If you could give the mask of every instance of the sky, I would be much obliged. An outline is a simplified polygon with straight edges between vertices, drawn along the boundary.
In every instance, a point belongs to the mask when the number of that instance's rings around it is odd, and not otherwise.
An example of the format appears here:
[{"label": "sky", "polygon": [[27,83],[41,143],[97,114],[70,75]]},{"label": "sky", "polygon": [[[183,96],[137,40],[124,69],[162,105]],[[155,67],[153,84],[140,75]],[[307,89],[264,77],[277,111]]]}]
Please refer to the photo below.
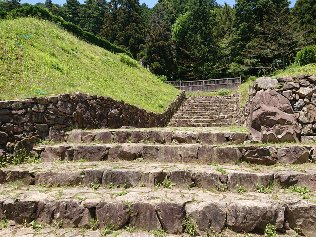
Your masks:
[{"label": "sky", "polygon": [[[158,1],[159,0],[140,0],[141,3],[146,3],[149,7],[153,7]],[[32,4],[40,2],[45,2],[45,0],[21,0],[21,3],[30,3]],[[235,0],[217,0],[217,4],[218,3],[222,5],[225,2],[231,5],[233,5],[235,2]],[[62,5],[67,0],[52,0],[54,4],[55,3]],[[291,0],[291,6],[293,6],[296,1],[297,0]],[[85,0],[80,0],[78,1],[82,2]]]}]

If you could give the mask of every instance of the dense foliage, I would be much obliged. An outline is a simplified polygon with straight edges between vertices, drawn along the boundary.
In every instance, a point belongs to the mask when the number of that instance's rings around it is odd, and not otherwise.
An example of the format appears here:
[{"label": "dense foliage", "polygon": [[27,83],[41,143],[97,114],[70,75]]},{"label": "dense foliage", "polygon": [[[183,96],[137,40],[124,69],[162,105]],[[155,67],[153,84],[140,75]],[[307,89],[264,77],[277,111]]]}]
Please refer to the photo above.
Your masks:
[{"label": "dense foliage", "polygon": [[[142,62],[149,70],[158,75],[166,76],[170,80],[195,80],[213,77],[258,75],[267,74],[286,67],[294,62],[295,56],[304,46],[316,45],[316,0],[297,0],[294,8],[290,8],[289,0],[236,0],[236,4],[232,7],[226,4],[222,6],[218,5],[215,0],[161,0],[150,10],[145,4],[141,5],[138,0],[87,0],[82,4],[77,0],[67,0],[63,6],[56,5],[50,0],[46,0],[45,4],[40,3],[36,4],[47,9],[53,14],[66,21],[59,20],[64,27],[76,33],[80,27],[86,31],[81,38],[100,45],[100,37],[105,38],[114,44],[130,52],[134,58]],[[0,17],[5,18],[10,11],[23,8],[18,0],[0,0]],[[116,47],[107,43],[105,47]],[[87,36],[88,32],[92,33]],[[95,39],[92,34],[96,35]]]},{"label": "dense foliage", "polygon": [[298,52],[295,58],[295,63],[301,66],[308,65],[306,64],[316,63],[316,45],[312,45],[314,46],[307,46],[303,48],[303,49]]}]

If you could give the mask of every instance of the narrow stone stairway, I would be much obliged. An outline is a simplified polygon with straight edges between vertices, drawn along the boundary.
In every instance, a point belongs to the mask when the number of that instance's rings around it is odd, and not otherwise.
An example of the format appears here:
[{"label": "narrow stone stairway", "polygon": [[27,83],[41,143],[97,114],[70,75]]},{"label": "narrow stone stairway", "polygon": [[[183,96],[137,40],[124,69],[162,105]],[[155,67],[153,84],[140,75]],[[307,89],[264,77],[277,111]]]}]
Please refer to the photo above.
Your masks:
[{"label": "narrow stone stairway", "polygon": [[[305,236],[312,237],[316,235],[316,171],[314,146],[310,144],[276,144],[263,146],[248,143],[248,132],[243,129],[210,127],[204,128],[168,128],[74,130],[67,133],[62,142],[45,141],[34,148],[34,152],[40,156],[40,162],[9,166],[0,170],[0,214],[2,218],[9,221],[10,225],[0,231],[0,236],[24,236],[20,233],[30,233],[25,236],[58,236],[61,232],[68,236],[180,236],[216,236],[221,233],[225,236],[242,236],[246,233],[256,236],[263,235],[266,230],[276,231],[287,236],[295,236],[296,232]],[[27,229],[18,225],[31,226]],[[31,233],[35,228],[37,233]]]},{"label": "narrow stone stairway", "polygon": [[230,96],[192,96],[187,99],[180,108],[170,121],[169,126],[174,127],[203,127],[220,126],[235,125],[238,119],[239,107],[239,95],[232,95]]}]

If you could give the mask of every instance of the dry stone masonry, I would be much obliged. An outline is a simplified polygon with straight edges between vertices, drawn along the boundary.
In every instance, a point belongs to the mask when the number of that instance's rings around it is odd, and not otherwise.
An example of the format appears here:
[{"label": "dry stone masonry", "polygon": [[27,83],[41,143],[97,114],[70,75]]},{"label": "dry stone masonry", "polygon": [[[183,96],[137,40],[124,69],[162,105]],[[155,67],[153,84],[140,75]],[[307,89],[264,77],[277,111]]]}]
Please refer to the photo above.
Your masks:
[{"label": "dry stone masonry", "polygon": [[38,139],[43,139],[49,136],[56,136],[56,133],[74,128],[99,128],[103,127],[118,128],[123,126],[146,127],[158,127],[165,126],[169,121],[172,116],[178,109],[185,97],[184,93],[180,94],[165,112],[161,114],[157,114],[140,109],[136,107],[107,97],[86,95],[86,94],[77,93],[72,95],[68,94],[43,98],[35,98],[18,101],[0,101],[0,155],[3,150],[11,151],[15,148],[28,147]]},{"label": "dry stone masonry", "polygon": [[[58,223],[59,228],[108,228],[110,225],[112,230],[136,229],[140,231],[162,230],[168,234],[181,235],[187,232],[189,227],[202,237],[229,230],[232,237],[237,233],[263,233],[268,224],[272,224],[278,231],[293,234],[297,230],[306,236],[311,237],[316,233],[316,204],[311,199],[303,199],[300,195],[288,191],[294,185],[308,188],[313,196],[316,191],[316,167],[312,161],[314,154],[312,146],[295,145],[262,147],[247,143],[248,132],[233,132],[226,128],[168,128],[135,128],[80,130],[69,131],[56,141],[48,141],[35,147],[33,151],[39,154],[42,162],[35,164],[24,164],[0,169],[0,217],[9,219],[18,225],[35,221],[40,224],[53,226]],[[23,183],[17,188],[13,183]]]},{"label": "dry stone masonry", "polygon": [[314,140],[314,136],[316,135],[316,76],[300,76],[296,77],[287,77],[275,79],[269,78],[261,78],[257,79],[255,84],[251,91],[250,98],[246,111],[247,122],[252,131],[253,136],[255,140],[260,140],[266,142],[297,142],[301,140]]}]

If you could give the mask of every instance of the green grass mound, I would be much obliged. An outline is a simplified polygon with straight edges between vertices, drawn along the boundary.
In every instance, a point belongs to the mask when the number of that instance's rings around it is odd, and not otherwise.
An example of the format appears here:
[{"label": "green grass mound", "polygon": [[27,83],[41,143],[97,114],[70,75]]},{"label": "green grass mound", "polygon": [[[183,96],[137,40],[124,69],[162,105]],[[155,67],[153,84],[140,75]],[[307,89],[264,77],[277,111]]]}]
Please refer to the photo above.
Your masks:
[{"label": "green grass mound", "polygon": [[11,20],[0,20],[0,100],[7,100],[79,92],[108,97],[126,102],[153,112],[163,112],[179,93],[175,88],[160,81],[157,77],[141,66],[134,60],[123,54],[114,54],[99,47],[87,43],[78,39],[56,25],[47,21],[30,18],[22,18]]},{"label": "green grass mound", "polygon": [[308,64],[304,66],[295,65],[295,64],[292,65],[286,68],[285,70],[277,71],[275,74],[276,77],[294,76],[307,75],[316,75],[316,63],[312,63],[314,64]]}]

